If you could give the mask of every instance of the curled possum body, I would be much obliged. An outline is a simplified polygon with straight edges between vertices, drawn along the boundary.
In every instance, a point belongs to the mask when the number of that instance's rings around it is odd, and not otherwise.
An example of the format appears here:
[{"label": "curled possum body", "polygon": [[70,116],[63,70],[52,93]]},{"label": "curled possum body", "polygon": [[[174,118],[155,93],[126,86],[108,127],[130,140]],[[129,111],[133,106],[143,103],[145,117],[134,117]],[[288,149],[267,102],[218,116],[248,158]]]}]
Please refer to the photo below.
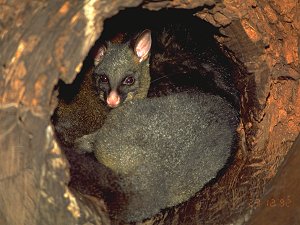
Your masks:
[{"label": "curled possum body", "polygon": [[180,93],[167,96],[133,100],[112,110],[108,116],[102,128],[93,133],[80,138],[74,143],[79,152],[94,152],[98,161],[119,177],[118,184],[127,199],[126,205],[118,212],[118,216],[127,221],[139,221],[152,216],[164,208],[171,207],[189,199],[217,174],[226,164],[232,152],[232,148],[235,141],[238,118],[236,110],[225,100],[219,96],[202,93]]},{"label": "curled possum body", "polygon": [[[236,135],[236,128],[238,121],[238,114],[236,108],[237,94],[229,78],[230,74],[225,67],[220,66],[214,56],[214,52],[204,49],[205,54],[197,55],[200,51],[198,47],[193,50],[191,46],[186,48],[181,44],[166,30],[153,35],[147,29],[135,35],[131,36],[122,35],[100,45],[95,58],[95,65],[89,75],[87,85],[83,88],[89,93],[80,98],[72,108],[76,111],[81,112],[79,116],[67,107],[59,109],[57,128],[58,133],[62,133],[62,140],[72,145],[75,138],[74,148],[79,152],[93,152],[101,166],[101,171],[107,170],[105,177],[109,182],[102,182],[106,193],[110,192],[115,196],[121,196],[119,202],[116,198],[110,211],[114,217],[127,221],[140,221],[152,216],[161,210],[176,205],[189,199],[207,183],[216,176],[221,169],[225,167],[232,152]],[[178,88],[178,81],[187,84],[187,88]],[[160,91],[160,86],[168,86],[167,90]],[[220,95],[206,90],[217,90]],[[190,89],[190,82],[193,87],[191,92],[185,92]],[[73,135],[75,126],[77,126],[77,134]],[[89,127],[94,128],[91,134]],[[194,86],[201,87],[194,90]]]}]

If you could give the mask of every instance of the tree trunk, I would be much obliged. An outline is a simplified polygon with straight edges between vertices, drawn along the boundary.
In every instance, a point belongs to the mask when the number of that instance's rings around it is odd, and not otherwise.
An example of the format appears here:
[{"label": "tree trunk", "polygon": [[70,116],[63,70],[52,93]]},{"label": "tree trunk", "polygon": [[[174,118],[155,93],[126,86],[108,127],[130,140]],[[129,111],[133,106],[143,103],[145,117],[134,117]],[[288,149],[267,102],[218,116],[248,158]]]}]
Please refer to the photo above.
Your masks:
[{"label": "tree trunk", "polygon": [[[300,74],[299,63],[300,9],[298,0],[278,0],[272,1],[260,0],[230,1],[198,0],[150,1],[134,0],[122,1],[88,0],[75,2],[65,1],[30,1],[2,0],[0,15],[0,71],[0,141],[1,145],[0,158],[0,224],[20,225],[51,224],[111,224],[104,202],[100,199],[88,196],[83,196],[68,187],[69,175],[69,165],[55,139],[50,119],[57,104],[54,88],[60,78],[70,84],[81,69],[82,62],[87,53],[101,33],[103,21],[125,7],[133,7],[142,4],[146,9],[157,10],[167,7],[172,8],[198,8],[197,16],[220,28],[221,32],[228,37],[218,39],[233,52],[238,62],[245,65],[248,73],[242,75],[238,83],[242,96],[241,123],[239,131],[240,137],[239,149],[233,163],[225,174],[216,184],[207,187],[190,200],[140,224],[226,224],[246,221],[253,209],[257,207],[267,184],[275,175],[297,136],[300,129],[300,93],[299,82]],[[277,196],[273,198],[294,202],[299,201],[287,198],[294,196],[295,189],[291,189],[290,195]],[[281,184],[281,179],[294,179],[290,176],[285,178],[284,172],[273,185]],[[293,161],[297,160],[290,157],[291,165],[300,165]],[[293,185],[293,181],[286,184]]]}]

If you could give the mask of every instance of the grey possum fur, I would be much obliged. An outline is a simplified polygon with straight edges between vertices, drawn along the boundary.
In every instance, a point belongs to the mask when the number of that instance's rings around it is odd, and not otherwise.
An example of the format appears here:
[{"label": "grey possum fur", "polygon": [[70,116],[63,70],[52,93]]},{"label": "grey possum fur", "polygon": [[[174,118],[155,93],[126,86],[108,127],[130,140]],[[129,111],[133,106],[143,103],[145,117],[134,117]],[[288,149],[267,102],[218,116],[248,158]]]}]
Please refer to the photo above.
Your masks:
[{"label": "grey possum fur", "polygon": [[121,210],[118,216],[127,221],[140,221],[157,213],[162,209],[176,205],[189,199],[217,174],[225,165],[230,155],[235,138],[235,131],[238,120],[236,110],[225,100],[219,96],[202,93],[180,93],[167,96],[144,99],[133,100],[111,111],[102,128],[93,133],[79,138],[75,143],[78,150],[84,152],[94,152],[98,161],[120,177],[119,184],[128,200],[126,207]]}]

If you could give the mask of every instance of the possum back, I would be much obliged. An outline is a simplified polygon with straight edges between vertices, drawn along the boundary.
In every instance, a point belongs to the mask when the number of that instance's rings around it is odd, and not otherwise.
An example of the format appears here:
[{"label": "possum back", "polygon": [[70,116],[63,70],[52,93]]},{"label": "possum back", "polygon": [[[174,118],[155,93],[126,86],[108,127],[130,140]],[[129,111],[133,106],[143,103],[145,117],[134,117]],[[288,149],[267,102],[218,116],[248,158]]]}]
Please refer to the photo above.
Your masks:
[{"label": "possum back", "polygon": [[109,115],[103,127],[91,136],[87,135],[81,138],[81,142],[94,143],[90,146],[95,153],[97,160],[122,177],[122,191],[129,196],[127,206],[121,213],[121,217],[128,221],[138,221],[154,215],[164,208],[173,206],[187,200],[203,187],[209,181],[217,175],[218,171],[224,167],[230,155],[235,136],[237,121],[237,113],[228,102],[218,96],[200,93],[196,94],[182,93],[168,96],[133,101],[113,110]]}]

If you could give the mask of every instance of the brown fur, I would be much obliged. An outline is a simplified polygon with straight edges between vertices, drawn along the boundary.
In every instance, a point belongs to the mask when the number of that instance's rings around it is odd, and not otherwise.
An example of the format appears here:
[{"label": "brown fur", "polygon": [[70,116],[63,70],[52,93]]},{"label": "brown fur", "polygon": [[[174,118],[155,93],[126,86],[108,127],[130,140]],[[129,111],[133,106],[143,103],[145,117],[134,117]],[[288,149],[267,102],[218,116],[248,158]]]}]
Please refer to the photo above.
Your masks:
[{"label": "brown fur", "polygon": [[[84,77],[78,93],[70,102],[67,102],[62,99],[60,99],[57,109],[54,116],[54,124],[60,140],[64,145],[70,146],[73,144],[74,140],[84,135],[92,132],[100,128],[103,124],[107,114],[109,111],[107,107],[100,101],[94,89],[92,82],[92,70],[90,70]],[[65,125],[66,123],[67,127]]]}]

